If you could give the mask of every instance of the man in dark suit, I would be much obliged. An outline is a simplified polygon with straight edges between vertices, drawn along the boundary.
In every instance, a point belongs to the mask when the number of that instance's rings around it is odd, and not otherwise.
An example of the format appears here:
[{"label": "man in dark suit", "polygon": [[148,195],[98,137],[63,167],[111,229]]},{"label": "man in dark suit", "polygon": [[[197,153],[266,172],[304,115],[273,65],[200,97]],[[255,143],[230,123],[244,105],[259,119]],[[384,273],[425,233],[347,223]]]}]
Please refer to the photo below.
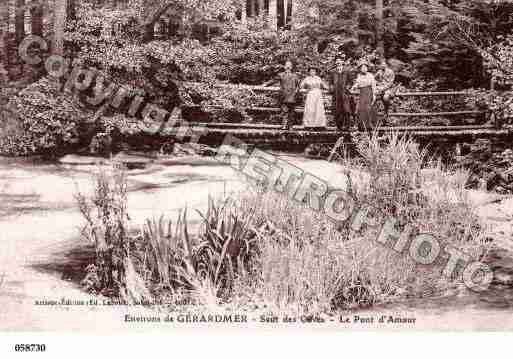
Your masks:
[{"label": "man in dark suit", "polygon": [[278,82],[280,86],[280,97],[282,124],[282,130],[289,130],[295,119],[295,110],[300,81],[298,76],[292,70],[293,66],[291,61],[287,60],[284,67],[286,69],[278,75],[277,78],[271,80],[263,84],[262,86],[269,86]]},{"label": "man in dark suit", "polygon": [[350,68],[345,62],[343,57],[339,57],[336,62],[336,69],[333,75],[333,83],[334,117],[336,125],[339,130],[348,130],[350,127],[352,114],[354,113],[353,99],[348,89],[350,82]]},{"label": "man in dark suit", "polygon": [[295,117],[295,109],[299,84],[299,78],[296,74],[292,72],[292,62],[288,60],[285,64],[285,72],[280,73],[279,77],[281,94],[282,116],[282,129],[288,130],[292,125],[294,121]]}]

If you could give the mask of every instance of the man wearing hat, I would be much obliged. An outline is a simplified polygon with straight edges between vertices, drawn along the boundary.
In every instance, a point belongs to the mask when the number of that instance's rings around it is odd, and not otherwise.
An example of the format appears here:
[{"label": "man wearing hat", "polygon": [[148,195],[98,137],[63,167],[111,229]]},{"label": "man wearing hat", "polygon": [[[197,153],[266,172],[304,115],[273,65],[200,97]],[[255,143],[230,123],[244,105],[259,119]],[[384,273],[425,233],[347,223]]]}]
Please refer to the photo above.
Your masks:
[{"label": "man wearing hat", "polygon": [[[297,74],[292,71],[293,65],[291,61],[287,60],[284,67],[284,71],[278,75],[278,79],[280,86],[280,98],[281,106],[282,128],[284,130],[289,130],[295,119],[295,108],[297,100],[298,88],[300,80]],[[276,81],[273,79],[263,84],[263,86],[268,86]]]},{"label": "man wearing hat", "polygon": [[339,130],[349,130],[351,119],[353,112],[353,99],[348,90],[350,79],[349,80],[350,69],[345,60],[345,56],[342,54],[336,61],[336,67],[332,79],[333,83],[334,117],[336,125]]}]

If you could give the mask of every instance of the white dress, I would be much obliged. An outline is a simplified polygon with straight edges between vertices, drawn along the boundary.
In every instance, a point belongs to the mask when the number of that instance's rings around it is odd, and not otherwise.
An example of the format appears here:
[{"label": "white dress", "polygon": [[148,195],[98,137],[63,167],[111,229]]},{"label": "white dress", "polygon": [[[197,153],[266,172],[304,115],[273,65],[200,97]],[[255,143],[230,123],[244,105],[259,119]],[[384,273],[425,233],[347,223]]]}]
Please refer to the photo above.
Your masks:
[{"label": "white dress", "polygon": [[303,119],[303,125],[306,127],[326,127],[327,121],[322,94],[322,88],[328,88],[319,76],[307,76],[301,83],[300,87],[308,91],[306,96]]}]

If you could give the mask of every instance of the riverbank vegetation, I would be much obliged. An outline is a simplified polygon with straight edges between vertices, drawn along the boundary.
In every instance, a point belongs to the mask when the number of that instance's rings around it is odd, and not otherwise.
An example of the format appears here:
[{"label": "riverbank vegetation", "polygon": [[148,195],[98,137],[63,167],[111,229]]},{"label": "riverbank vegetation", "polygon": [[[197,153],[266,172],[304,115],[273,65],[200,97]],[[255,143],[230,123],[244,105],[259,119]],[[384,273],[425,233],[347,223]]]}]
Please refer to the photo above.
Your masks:
[{"label": "riverbank vegetation", "polygon": [[[185,209],[175,218],[150,218],[139,228],[132,228],[128,220],[130,211],[126,203],[126,178],[122,168],[100,169],[96,178],[96,191],[91,198],[78,194],[77,199],[86,223],[83,233],[86,239],[96,245],[96,259],[87,269],[83,284],[87,290],[121,298],[130,302],[166,303],[169,310],[178,310],[187,306],[222,307],[243,310],[270,310],[306,314],[332,313],[342,309],[367,307],[408,298],[442,296],[465,289],[457,278],[461,273],[460,267],[452,278],[446,278],[441,274],[448,257],[430,265],[418,265],[406,251],[399,253],[377,242],[380,227],[368,225],[364,230],[356,231],[346,224],[336,224],[323,215],[312,211],[282,195],[252,185],[243,193],[225,198],[211,199],[206,212],[199,212],[201,225],[192,227],[188,220],[193,209]],[[417,233],[432,233],[444,248],[447,244],[461,250],[478,261],[490,245],[484,236],[485,228],[467,200],[464,189],[467,173],[448,170],[428,160],[411,140],[396,137],[380,138],[374,137],[358,139],[358,150],[362,157],[357,164],[348,159],[344,166],[352,180],[347,190],[359,206],[373,204],[369,216],[373,223],[383,223],[392,217],[396,219],[396,228],[400,233],[409,225]]]}]

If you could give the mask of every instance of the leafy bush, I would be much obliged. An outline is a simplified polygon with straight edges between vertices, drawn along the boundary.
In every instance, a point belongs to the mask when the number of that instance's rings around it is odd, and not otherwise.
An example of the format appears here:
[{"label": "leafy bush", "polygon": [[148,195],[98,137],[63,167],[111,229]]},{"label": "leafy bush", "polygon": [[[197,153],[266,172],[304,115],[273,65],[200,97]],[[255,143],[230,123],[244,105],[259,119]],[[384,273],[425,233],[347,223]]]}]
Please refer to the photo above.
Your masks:
[{"label": "leafy bush", "polygon": [[8,106],[15,116],[11,118],[9,129],[2,139],[0,145],[3,153],[13,155],[41,154],[51,156],[57,155],[65,151],[76,147],[80,141],[80,129],[87,121],[89,114],[74,100],[72,95],[60,92],[58,83],[49,78],[45,78],[29,86],[17,94],[10,102]]},{"label": "leafy bush", "polygon": [[498,118],[501,123],[507,123],[511,124],[513,120],[513,95],[511,92],[503,91],[493,91],[476,89],[470,91],[470,96],[466,100],[468,104],[477,110],[490,111],[494,113]]}]

